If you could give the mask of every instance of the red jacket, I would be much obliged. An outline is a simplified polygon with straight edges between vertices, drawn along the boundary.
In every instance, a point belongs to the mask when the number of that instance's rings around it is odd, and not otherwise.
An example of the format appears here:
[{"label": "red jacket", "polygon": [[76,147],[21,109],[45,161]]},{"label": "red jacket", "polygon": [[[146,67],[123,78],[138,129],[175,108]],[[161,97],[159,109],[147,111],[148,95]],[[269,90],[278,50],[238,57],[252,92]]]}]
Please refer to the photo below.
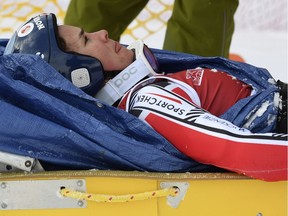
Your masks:
[{"label": "red jacket", "polygon": [[[217,117],[219,115],[243,97],[247,97],[251,94],[252,88],[237,80],[232,77],[211,71],[206,71],[202,69],[196,69],[179,72],[168,76],[159,76],[158,79],[152,78],[142,82],[128,92],[119,104],[119,108],[122,108],[146,122],[169,141],[184,154],[204,164],[210,164],[252,177],[269,181],[287,180],[287,140],[284,140],[281,134],[258,133],[254,134],[247,130],[236,126],[229,122]],[[218,103],[219,107],[213,106]]]}]

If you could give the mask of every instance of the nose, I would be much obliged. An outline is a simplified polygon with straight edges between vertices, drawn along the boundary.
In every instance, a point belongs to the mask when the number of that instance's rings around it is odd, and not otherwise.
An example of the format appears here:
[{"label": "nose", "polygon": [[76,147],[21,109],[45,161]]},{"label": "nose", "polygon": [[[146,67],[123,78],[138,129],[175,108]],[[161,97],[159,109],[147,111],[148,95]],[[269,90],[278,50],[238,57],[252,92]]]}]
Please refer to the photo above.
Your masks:
[{"label": "nose", "polygon": [[99,30],[101,31],[94,32],[94,35],[100,39],[101,40],[105,42],[108,41],[109,36],[108,35],[108,31],[106,30]]}]

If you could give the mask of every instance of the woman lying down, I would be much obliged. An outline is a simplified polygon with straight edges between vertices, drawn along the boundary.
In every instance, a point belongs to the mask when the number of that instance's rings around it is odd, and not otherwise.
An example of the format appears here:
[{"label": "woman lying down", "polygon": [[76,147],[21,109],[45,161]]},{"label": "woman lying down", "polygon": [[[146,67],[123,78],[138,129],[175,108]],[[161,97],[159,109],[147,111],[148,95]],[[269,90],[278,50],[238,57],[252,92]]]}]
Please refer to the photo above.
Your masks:
[{"label": "woman lying down", "polygon": [[287,84],[276,80],[265,70],[251,65],[217,57],[208,58],[156,49],[151,50],[140,40],[126,47],[110,39],[107,31],[103,30],[89,34],[76,26],[58,25],[54,14],[41,14],[28,21],[17,30],[7,45],[1,61],[2,68],[11,80],[5,83],[5,90],[10,89],[14,96],[2,95],[3,101],[34,116],[35,121],[28,118],[29,128],[20,128],[24,117],[20,115],[10,117],[17,126],[13,125],[13,133],[19,135],[18,139],[3,138],[0,150],[34,157],[40,160],[45,169],[68,169],[83,168],[139,170],[166,172],[201,171],[218,167],[259,179],[270,181],[287,180]]}]

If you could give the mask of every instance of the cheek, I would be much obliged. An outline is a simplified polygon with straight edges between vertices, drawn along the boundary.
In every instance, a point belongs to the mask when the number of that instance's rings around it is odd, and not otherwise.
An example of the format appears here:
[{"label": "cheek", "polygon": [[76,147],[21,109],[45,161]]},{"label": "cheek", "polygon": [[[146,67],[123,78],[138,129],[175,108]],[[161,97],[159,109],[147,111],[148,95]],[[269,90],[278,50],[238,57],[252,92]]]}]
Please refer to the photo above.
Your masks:
[{"label": "cheek", "polygon": [[106,71],[122,70],[128,66],[133,60],[133,52],[131,51],[126,50],[122,52],[117,54],[114,52],[104,47],[99,46],[95,46],[93,47],[89,47],[89,51],[90,55],[91,56],[98,59],[101,62],[104,69]]},{"label": "cheek", "polygon": [[110,53],[106,53],[106,56],[105,54],[101,55],[93,56],[96,58],[101,62],[104,70],[107,71],[119,70],[121,69],[119,65],[120,65],[120,63],[119,59],[116,59],[115,56],[112,56],[108,54]]},{"label": "cheek", "polygon": [[93,48],[92,46],[86,49],[86,55],[88,55],[97,59],[101,62],[104,69],[104,70],[108,70],[107,67],[108,66],[109,68],[109,59],[111,58],[107,52],[103,49],[101,49],[101,47],[94,46]]},{"label": "cheek", "polygon": [[122,50],[125,52],[122,52],[119,56],[119,60],[121,63],[122,69],[126,68],[129,65],[133,62],[134,53],[130,50],[124,49],[126,50]]},{"label": "cheek", "polygon": [[127,55],[120,55],[115,53],[109,52],[102,52],[101,55],[94,56],[99,59],[103,66],[104,70],[109,71],[113,71],[118,70],[116,71],[122,70],[130,64],[130,63],[129,59]]},{"label": "cheek", "polygon": [[108,59],[106,58],[105,60],[101,61],[103,66],[104,70],[111,71],[118,71],[124,69],[126,64],[121,60],[123,59],[112,57],[110,58],[112,59]]}]

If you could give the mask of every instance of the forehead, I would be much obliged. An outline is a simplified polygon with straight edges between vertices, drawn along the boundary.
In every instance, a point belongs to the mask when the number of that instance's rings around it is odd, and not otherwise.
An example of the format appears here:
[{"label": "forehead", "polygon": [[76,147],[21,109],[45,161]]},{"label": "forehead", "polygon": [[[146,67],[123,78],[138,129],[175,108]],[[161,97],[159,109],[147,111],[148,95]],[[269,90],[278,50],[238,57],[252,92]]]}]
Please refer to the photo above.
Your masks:
[{"label": "forehead", "polygon": [[63,38],[66,44],[66,45],[70,46],[71,45],[76,45],[80,40],[83,33],[83,30],[81,28],[73,26],[65,25],[62,25],[58,26],[58,33],[61,38]]}]

